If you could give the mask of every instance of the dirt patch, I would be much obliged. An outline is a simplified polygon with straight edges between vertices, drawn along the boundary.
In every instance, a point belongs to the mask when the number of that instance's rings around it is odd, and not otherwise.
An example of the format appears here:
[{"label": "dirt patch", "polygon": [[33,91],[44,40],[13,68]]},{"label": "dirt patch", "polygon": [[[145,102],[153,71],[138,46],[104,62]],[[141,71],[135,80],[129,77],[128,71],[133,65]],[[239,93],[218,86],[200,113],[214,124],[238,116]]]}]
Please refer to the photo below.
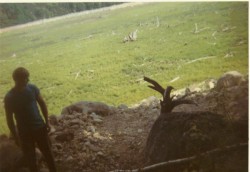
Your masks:
[{"label": "dirt patch", "polygon": [[[145,149],[148,136],[151,129],[155,122],[158,118],[160,113],[160,108],[159,99],[155,97],[149,97],[138,104],[129,108],[124,105],[114,108],[114,114],[102,118],[102,122],[96,124],[87,114],[87,120],[81,125],[82,129],[76,130],[74,139],[68,142],[62,143],[62,152],[55,150],[58,154],[56,157],[58,164],[63,166],[67,162],[70,171],[101,171],[111,171],[117,169],[137,169],[149,165],[148,161],[145,157]],[[184,149],[180,148],[180,154],[170,153],[169,159],[174,159],[193,155],[194,152],[200,149],[200,152],[215,148],[220,145],[226,145],[230,143],[246,142],[248,136],[247,131],[248,125],[247,120],[244,120],[244,115],[248,108],[247,106],[244,110],[236,105],[231,107],[227,106],[230,102],[235,101],[239,102],[248,100],[248,94],[246,94],[248,86],[247,82],[243,82],[245,83],[238,87],[239,92],[228,92],[228,88],[221,92],[217,92],[215,89],[202,91],[194,94],[187,98],[195,101],[199,106],[189,105],[181,105],[173,110],[177,115],[172,116],[176,122],[168,125],[168,130],[173,133],[179,133],[183,134],[185,130],[187,135],[193,135]],[[236,154],[237,159],[245,160],[242,156],[245,150],[242,151],[240,153],[230,152],[230,154]],[[231,159],[225,159],[226,156],[218,158],[218,161],[236,161]],[[243,118],[239,119],[235,113],[227,113],[235,111],[240,112]],[[171,148],[175,150],[177,143],[182,143],[177,140],[172,142],[173,143]],[[70,155],[75,162],[71,164],[67,160]],[[217,141],[225,141],[222,143],[213,142],[217,138],[225,138]],[[76,132],[80,131],[87,130],[89,131],[83,135]],[[65,128],[72,128],[66,124],[59,123],[61,127],[65,125]],[[226,125],[222,118],[227,120],[231,125]],[[88,130],[92,125],[96,129],[93,131]],[[201,140],[192,138],[204,138],[202,143],[198,142]],[[93,147],[90,149],[86,144],[90,143]],[[211,111],[206,114],[202,115],[204,111]],[[225,134],[224,129],[231,130]],[[229,94],[231,98],[225,99]],[[166,139],[171,140],[171,138],[166,136]],[[186,112],[186,116],[181,112]],[[83,154],[78,154],[81,152],[86,152]],[[86,147],[82,150],[81,146]],[[190,115],[196,113],[196,116]],[[235,121],[239,123],[234,125]],[[177,126],[182,122],[181,126]],[[60,121],[65,123],[65,120]],[[95,146],[98,147],[95,151]],[[99,137],[95,138],[97,134]],[[240,96],[236,94],[241,94]],[[75,147],[71,145],[76,145]],[[192,148],[197,148],[196,150]]]}]

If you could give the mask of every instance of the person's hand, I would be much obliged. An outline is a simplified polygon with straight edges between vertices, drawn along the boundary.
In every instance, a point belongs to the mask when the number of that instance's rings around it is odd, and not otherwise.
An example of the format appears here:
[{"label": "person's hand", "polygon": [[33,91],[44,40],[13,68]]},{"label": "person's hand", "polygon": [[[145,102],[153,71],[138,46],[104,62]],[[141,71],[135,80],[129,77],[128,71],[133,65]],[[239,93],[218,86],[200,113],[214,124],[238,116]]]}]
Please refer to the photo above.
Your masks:
[{"label": "person's hand", "polygon": [[46,123],[46,127],[48,134],[51,130],[51,127],[49,123]]}]

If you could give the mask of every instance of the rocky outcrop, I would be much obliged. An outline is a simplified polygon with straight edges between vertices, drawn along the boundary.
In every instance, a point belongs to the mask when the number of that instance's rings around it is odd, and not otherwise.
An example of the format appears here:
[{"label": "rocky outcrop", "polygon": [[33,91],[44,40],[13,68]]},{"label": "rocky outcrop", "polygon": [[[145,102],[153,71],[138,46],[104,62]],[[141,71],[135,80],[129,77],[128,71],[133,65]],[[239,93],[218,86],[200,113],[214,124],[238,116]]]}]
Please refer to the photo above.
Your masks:
[{"label": "rocky outcrop", "polygon": [[214,114],[210,112],[190,112],[186,113],[182,112],[173,112],[166,115],[161,115],[155,122],[150,132],[145,150],[150,164],[158,163],[160,162],[187,157],[212,149],[218,146],[220,141],[222,144],[221,136],[224,135],[224,130],[226,125],[221,116]]},{"label": "rocky outcrop", "polygon": [[246,80],[242,74],[236,71],[232,71],[228,72],[224,74],[219,78],[216,85],[216,89],[217,91],[221,91],[223,89],[229,88],[231,87],[238,86],[242,84],[242,82],[246,82]]},{"label": "rocky outcrop", "polygon": [[65,115],[72,114],[74,112],[82,113],[85,114],[89,114],[94,112],[95,113],[105,116],[113,113],[113,108],[101,102],[94,102],[86,101],[82,101],[70,105],[62,109],[62,110],[61,114]]},{"label": "rocky outcrop", "polygon": [[[212,112],[206,111],[198,111],[193,107],[191,111],[186,111],[180,110],[177,112],[164,113],[159,116],[153,125],[148,137],[145,151],[148,163],[149,164],[153,164],[176,159],[198,155],[202,153],[219,147],[220,148],[237,143],[248,142],[248,123],[247,119],[248,109],[248,86],[247,82],[242,75],[237,72],[228,72],[220,78],[214,88],[205,92],[194,91],[190,99],[197,102],[197,104],[201,105]],[[223,156],[229,156],[227,154],[217,155],[214,157],[210,157],[209,161],[214,161],[204,164],[205,161],[193,162],[182,168],[184,169],[173,169],[179,171],[187,169],[190,164],[194,164],[198,165],[200,170],[205,171],[223,169],[223,167],[230,161],[234,162],[234,168],[232,164],[224,168],[224,171],[230,171],[235,168],[238,171],[247,171],[247,157],[244,151],[247,151],[247,147],[242,151],[237,153],[237,158],[233,157],[223,161],[224,162],[217,162],[218,159],[223,159]],[[242,166],[237,165],[242,162],[244,162]]]},{"label": "rocky outcrop", "polygon": [[206,95],[207,100],[209,100],[215,103],[213,106],[214,106],[213,110],[219,112],[217,113],[224,114],[228,119],[235,120],[247,120],[248,118],[248,79],[238,72],[234,71],[230,72],[228,72],[224,74],[221,78],[219,78],[216,86],[215,89],[211,90],[207,96]]}]

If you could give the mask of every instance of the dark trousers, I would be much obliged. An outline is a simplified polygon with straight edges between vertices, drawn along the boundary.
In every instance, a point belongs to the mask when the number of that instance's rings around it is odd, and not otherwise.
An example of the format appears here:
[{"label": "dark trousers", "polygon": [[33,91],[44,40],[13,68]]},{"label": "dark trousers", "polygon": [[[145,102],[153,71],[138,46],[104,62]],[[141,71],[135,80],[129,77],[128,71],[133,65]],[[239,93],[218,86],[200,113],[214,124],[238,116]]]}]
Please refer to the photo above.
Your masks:
[{"label": "dark trousers", "polygon": [[46,161],[50,172],[56,172],[56,169],[54,159],[51,151],[50,144],[47,132],[46,127],[42,127],[42,128],[35,130],[37,131],[23,132],[19,132],[20,139],[21,143],[21,147],[24,154],[24,156],[27,161],[27,163],[31,172],[38,172],[38,168],[36,162],[35,144],[37,144],[37,145],[39,149],[42,153]]}]

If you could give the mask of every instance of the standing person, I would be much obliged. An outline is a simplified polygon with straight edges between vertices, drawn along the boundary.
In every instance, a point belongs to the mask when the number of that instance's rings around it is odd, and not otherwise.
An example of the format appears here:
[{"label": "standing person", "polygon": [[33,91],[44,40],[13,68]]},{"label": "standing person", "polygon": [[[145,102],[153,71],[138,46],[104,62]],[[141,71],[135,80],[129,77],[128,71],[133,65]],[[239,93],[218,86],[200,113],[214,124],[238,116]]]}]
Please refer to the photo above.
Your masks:
[{"label": "standing person", "polygon": [[[15,83],[14,87],[6,94],[4,101],[5,105],[4,104],[5,110],[7,123],[11,133],[15,140],[17,145],[20,145],[31,172],[37,172],[38,168],[36,162],[35,146],[36,144],[44,156],[49,168],[50,172],[56,172],[56,169],[53,156],[51,151],[50,144],[48,136],[48,132],[50,131],[50,126],[48,120],[48,112],[46,104],[43,98],[40,93],[39,89],[34,85],[29,83],[29,74],[28,70],[22,67],[18,67],[20,68],[15,69],[12,75],[13,79]],[[43,120],[38,107],[37,102],[39,105],[41,110],[44,117],[45,121]],[[14,116],[16,121],[17,131],[15,125],[13,117]]]}]

